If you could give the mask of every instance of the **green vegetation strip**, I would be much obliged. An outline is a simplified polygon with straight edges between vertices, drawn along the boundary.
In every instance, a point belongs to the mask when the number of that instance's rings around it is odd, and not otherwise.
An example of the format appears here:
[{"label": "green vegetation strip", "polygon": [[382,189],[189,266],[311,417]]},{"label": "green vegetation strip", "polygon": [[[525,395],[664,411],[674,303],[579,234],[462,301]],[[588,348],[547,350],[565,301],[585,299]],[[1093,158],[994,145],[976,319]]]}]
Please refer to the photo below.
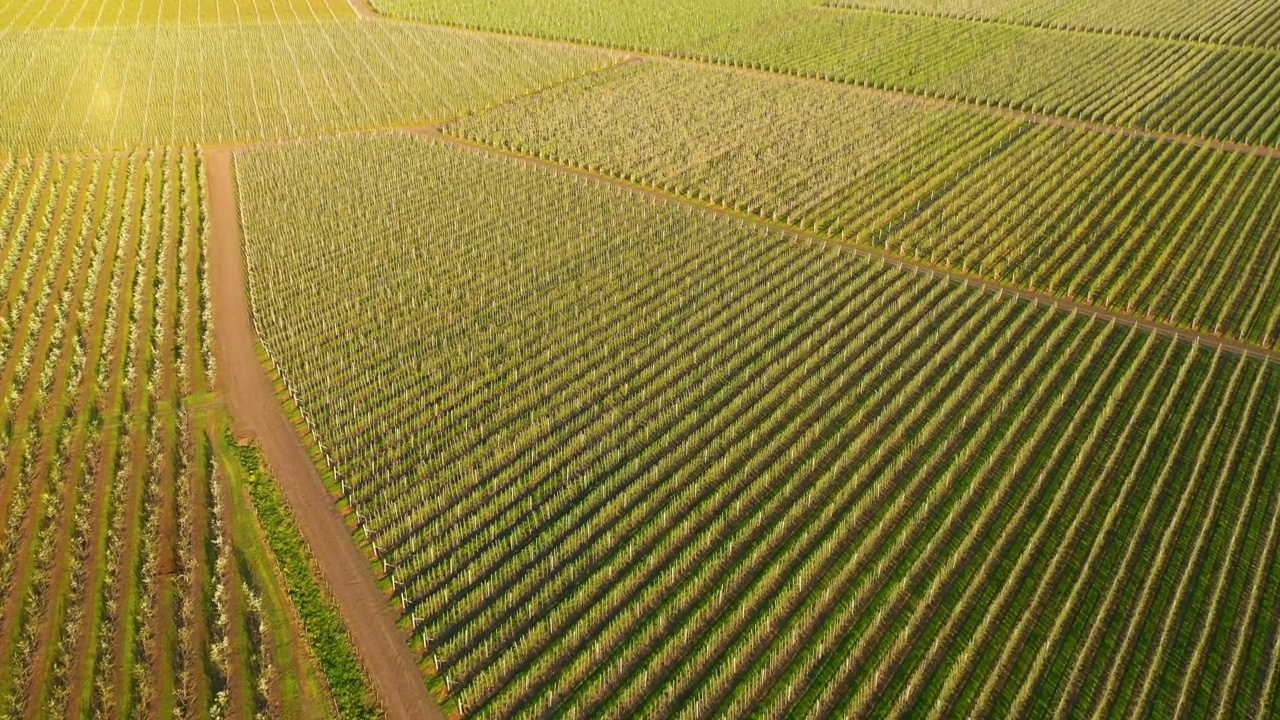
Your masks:
[{"label": "green vegetation strip", "polygon": [[289,595],[300,617],[306,637],[326,677],[340,716],[346,720],[363,720],[383,717],[336,606],[318,582],[313,560],[282,494],[268,473],[256,448],[238,443],[228,434],[224,442],[247,477],[246,486],[259,522],[282,574]]}]

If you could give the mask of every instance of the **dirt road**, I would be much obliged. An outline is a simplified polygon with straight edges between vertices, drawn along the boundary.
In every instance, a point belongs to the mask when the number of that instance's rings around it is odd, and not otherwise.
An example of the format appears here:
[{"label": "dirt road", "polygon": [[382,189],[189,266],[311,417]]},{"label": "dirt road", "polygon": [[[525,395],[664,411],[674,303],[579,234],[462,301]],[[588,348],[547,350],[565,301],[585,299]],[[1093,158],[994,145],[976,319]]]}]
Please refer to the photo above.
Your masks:
[{"label": "dirt road", "polygon": [[359,18],[363,20],[378,20],[382,18],[369,4],[366,0],[348,0]]},{"label": "dirt road", "polygon": [[376,584],[367,559],[355,544],[293,427],[278,404],[273,388],[255,354],[255,332],[250,313],[230,149],[219,149],[205,152],[211,225],[210,254],[211,293],[217,373],[216,388],[221,392],[238,428],[253,432],[335,599],[388,717],[394,720],[444,719],[408,649],[407,636],[396,626],[396,615]]}]

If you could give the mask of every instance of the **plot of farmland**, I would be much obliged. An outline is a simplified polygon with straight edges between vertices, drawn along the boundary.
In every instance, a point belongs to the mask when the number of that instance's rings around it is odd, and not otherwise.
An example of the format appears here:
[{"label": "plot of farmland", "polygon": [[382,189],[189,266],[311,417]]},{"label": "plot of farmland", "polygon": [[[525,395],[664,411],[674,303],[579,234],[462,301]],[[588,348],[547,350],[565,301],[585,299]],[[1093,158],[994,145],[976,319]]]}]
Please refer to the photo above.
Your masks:
[{"label": "plot of farmland", "polygon": [[1114,35],[1077,33],[931,17],[823,8],[795,12],[685,50],[692,55],[726,62],[965,100],[983,106],[1010,107],[1086,120],[1275,146],[1280,145],[1280,66],[1274,53]]},{"label": "plot of farmland", "polygon": [[453,25],[635,49],[669,49],[745,27],[787,11],[811,5],[811,0],[704,0],[700,2],[674,2],[670,0],[634,0],[623,5],[587,0],[509,0],[494,3],[483,0],[374,0],[372,5],[392,16]]},{"label": "plot of farmland", "polygon": [[[382,560],[392,566],[398,604],[434,657],[462,707],[485,716],[804,716],[1054,714],[1081,705],[1106,713],[1168,715],[1175,707],[1256,717],[1272,707],[1275,661],[1280,580],[1276,558],[1280,378],[1275,365],[1128,326],[1021,301],[724,218],[405,136],[300,145],[242,155],[238,161],[256,321]],[[320,192],[296,194],[283,179],[310,174],[327,178]]]},{"label": "plot of farmland", "polygon": [[871,235],[946,184],[964,167],[1014,140],[1026,124],[958,110],[942,110],[905,98],[887,98],[844,87],[665,63],[631,64],[447,126],[450,133],[524,153],[544,156],[692,196],[852,237]]},{"label": "plot of farmland", "polygon": [[1108,134],[1036,125],[807,82],[659,64],[631,66],[450,125],[448,132],[585,167],[845,238],[895,249],[931,262],[1190,326],[1273,344],[1280,325],[1280,160]]},{"label": "plot of farmland", "polygon": [[1156,36],[1229,44],[1250,45],[1275,48],[1280,45],[1280,10],[1268,0],[1209,0],[1198,3],[1179,0],[834,0],[829,5],[854,8],[871,8],[892,11],[984,20],[995,20],[1049,27]]},{"label": "plot of farmland", "polygon": [[1280,9],[1270,0],[0,0],[0,573],[0,719],[394,720],[664,718],[1280,718]]},{"label": "plot of farmland", "polygon": [[160,146],[187,146],[285,138],[398,124],[423,123],[477,109],[608,64],[612,59],[600,53],[549,48],[517,40],[464,37],[453,32],[387,24],[351,23],[312,23],[229,26],[23,32],[0,33],[0,67],[11,68],[6,87],[0,89],[0,142],[13,153]]},{"label": "plot of farmland", "polygon": [[[0,373],[5,395],[0,402],[0,549],[0,705],[6,717],[223,715],[250,712],[300,713],[304,705],[326,702],[305,654],[300,654],[287,617],[288,605],[269,585],[275,580],[243,522],[232,517],[240,501],[214,469],[209,387],[211,352],[202,315],[207,306],[198,171],[193,155],[154,153],[90,161],[9,164],[0,169]],[[277,680],[283,673],[295,687],[285,693]]]},{"label": "plot of farmland", "polygon": [[355,18],[355,13],[347,0],[115,0],[108,2],[89,0],[50,0],[46,2],[30,2],[26,0],[0,0],[0,27],[6,30],[23,29],[77,27],[100,28],[100,32],[108,34],[121,27],[172,24],[185,26],[288,21],[313,21]]}]

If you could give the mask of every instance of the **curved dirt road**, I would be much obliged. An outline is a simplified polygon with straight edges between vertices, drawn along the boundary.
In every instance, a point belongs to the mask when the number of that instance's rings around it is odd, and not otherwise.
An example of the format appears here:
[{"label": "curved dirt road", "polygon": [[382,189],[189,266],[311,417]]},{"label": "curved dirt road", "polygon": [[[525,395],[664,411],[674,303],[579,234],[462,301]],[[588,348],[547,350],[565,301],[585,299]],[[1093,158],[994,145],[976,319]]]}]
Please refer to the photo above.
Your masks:
[{"label": "curved dirt road", "polygon": [[294,429],[277,402],[275,392],[254,352],[256,337],[250,313],[232,166],[232,150],[219,148],[201,153],[207,169],[211,232],[209,256],[214,339],[217,367],[216,388],[224,397],[238,428],[248,429],[256,436],[273,475],[277,479],[342,615],[388,717],[394,720],[443,720],[444,716],[428,690],[424,679],[408,648],[408,638],[396,625],[396,615],[376,584],[365,555],[357,548]]}]

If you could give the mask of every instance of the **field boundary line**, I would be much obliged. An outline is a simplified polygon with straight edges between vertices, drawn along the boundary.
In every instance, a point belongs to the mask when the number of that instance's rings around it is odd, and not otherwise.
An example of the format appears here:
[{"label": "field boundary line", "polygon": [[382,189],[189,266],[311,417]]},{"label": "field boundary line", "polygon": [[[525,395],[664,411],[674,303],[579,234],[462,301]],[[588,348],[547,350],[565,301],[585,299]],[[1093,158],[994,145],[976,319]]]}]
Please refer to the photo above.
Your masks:
[{"label": "field boundary line", "polygon": [[1239,50],[1274,55],[1280,54],[1280,48],[1249,43],[1235,43],[1171,35],[1163,35],[1156,31],[1115,28],[1084,24],[1076,25],[1052,21],[1039,24],[1034,22],[991,17],[981,17],[961,14],[869,6],[861,3],[836,0],[828,0],[815,8],[840,12],[861,12],[906,17],[945,20],[1068,34],[1079,34],[1161,42],[1191,46],[1227,50]]},{"label": "field boundary line", "polygon": [[1070,311],[1169,337],[1210,347],[1218,347],[1233,354],[1280,363],[1280,351],[1266,349],[1243,341],[1194,330],[1069,298],[1061,297],[994,280],[977,275],[935,265],[881,248],[842,240],[816,231],[801,228],[739,210],[700,201],[645,185],[590,170],[508,150],[447,133],[438,126],[421,126],[404,131],[440,143],[587,180],[625,190],[635,194],[685,206],[706,213],[736,219],[799,239],[822,242],[842,249],[866,260],[880,261],[903,270],[928,273],[937,278],[963,284],[1000,297],[1008,296],[1059,310]]},{"label": "field boundary line", "polygon": [[208,181],[206,193],[210,216],[209,264],[214,346],[218,359],[216,384],[237,427],[252,431],[331,592],[387,716],[393,720],[442,720],[445,716],[428,690],[427,680],[411,652],[409,635],[400,629],[390,601],[378,587],[366,556],[357,546],[293,426],[281,408],[272,385],[255,352],[256,333],[251,312],[233,167],[234,149],[202,150]]}]

